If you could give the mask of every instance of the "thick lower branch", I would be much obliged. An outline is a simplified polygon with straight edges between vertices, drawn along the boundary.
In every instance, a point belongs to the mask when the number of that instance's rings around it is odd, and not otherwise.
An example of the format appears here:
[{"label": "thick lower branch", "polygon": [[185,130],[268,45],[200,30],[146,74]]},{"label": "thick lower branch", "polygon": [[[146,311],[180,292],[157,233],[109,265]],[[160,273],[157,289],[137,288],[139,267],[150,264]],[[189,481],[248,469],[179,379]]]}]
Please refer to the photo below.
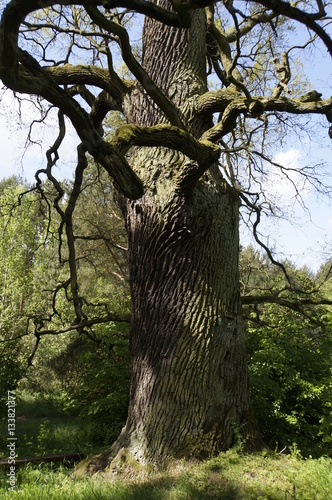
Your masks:
[{"label": "thick lower branch", "polygon": [[79,65],[65,64],[61,66],[43,67],[42,69],[44,73],[51,76],[56,83],[60,85],[77,84],[92,85],[107,91],[108,94],[116,99],[122,99],[123,95],[129,92],[133,86],[132,82],[126,82],[122,80],[114,73],[110,74],[108,70],[96,66],[86,65]]},{"label": "thick lower branch", "polygon": [[307,102],[306,95],[295,99],[283,97],[276,98],[270,97],[253,97],[249,99],[236,92],[222,89],[218,91],[210,91],[198,98],[198,111],[202,113],[210,112],[212,114],[218,112],[222,113],[221,119],[217,124],[202,135],[201,140],[206,140],[215,142],[219,140],[228,133],[235,127],[236,118],[241,114],[246,114],[254,118],[260,117],[263,112],[267,111],[284,112],[294,114],[320,114],[330,116],[332,108],[332,97],[324,100],[315,97],[318,93],[312,92],[313,98]]},{"label": "thick lower branch", "polygon": [[181,129],[165,124],[159,124],[159,125],[148,127],[143,126],[127,125],[122,126],[118,129],[116,137],[112,140],[112,145],[123,154],[126,154],[131,146],[162,146],[182,152],[191,159],[197,161],[201,166],[209,165],[219,159],[220,153],[220,149],[211,142],[205,141],[200,141],[195,138],[189,133]]},{"label": "thick lower branch", "polygon": [[235,107],[237,106],[242,109],[244,105],[248,113],[254,103],[261,103],[266,111],[276,111],[287,112],[297,114],[305,114],[310,113],[325,114],[332,110],[332,97],[324,100],[319,100],[306,101],[304,95],[297,98],[280,97],[280,98],[254,96],[250,99],[248,99],[237,92],[230,90],[221,89],[216,91],[209,91],[198,98],[197,107],[197,111],[203,113],[211,113],[222,112],[231,104]]}]

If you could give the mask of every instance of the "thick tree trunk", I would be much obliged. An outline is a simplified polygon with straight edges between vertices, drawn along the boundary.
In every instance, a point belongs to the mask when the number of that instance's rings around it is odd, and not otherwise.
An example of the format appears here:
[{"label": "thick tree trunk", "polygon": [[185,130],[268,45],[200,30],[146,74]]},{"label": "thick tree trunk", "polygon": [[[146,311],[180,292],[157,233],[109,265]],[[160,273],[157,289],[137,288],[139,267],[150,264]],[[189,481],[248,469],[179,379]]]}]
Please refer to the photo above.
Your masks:
[{"label": "thick tree trunk", "polygon": [[[163,190],[158,201],[147,196],[142,200],[132,203],[128,211],[128,225],[132,295],[132,322],[131,341],[132,373],[129,416],[123,435],[126,447],[141,460],[156,460],[172,455],[209,455],[231,446],[250,414],[248,379],[241,312],[238,269],[238,200],[228,188],[202,182],[188,198],[175,195],[171,198],[167,188]],[[161,195],[166,192],[168,204]]]},{"label": "thick tree trunk", "polygon": [[[126,214],[129,248],[132,309],[131,347],[132,373],[128,420],[113,450],[125,447],[141,461],[158,461],[170,456],[208,456],[231,446],[250,418],[248,378],[241,311],[238,266],[239,244],[239,198],[224,181],[216,164],[199,181],[184,192],[178,189],[177,176],[186,163],[191,168],[190,162],[181,154],[165,148],[137,148],[132,158],[133,168],[143,181],[146,193],[143,198],[127,204]],[[205,23],[204,10],[193,12],[192,27],[188,31],[162,26],[151,20],[145,22],[143,63],[150,75],[179,109],[183,121],[195,136],[199,136],[210,124],[205,118],[195,119],[193,112],[196,97],[206,91],[205,70]],[[145,94],[138,89],[131,104],[129,117],[131,122],[141,125],[152,125],[166,119],[156,109]]]}]

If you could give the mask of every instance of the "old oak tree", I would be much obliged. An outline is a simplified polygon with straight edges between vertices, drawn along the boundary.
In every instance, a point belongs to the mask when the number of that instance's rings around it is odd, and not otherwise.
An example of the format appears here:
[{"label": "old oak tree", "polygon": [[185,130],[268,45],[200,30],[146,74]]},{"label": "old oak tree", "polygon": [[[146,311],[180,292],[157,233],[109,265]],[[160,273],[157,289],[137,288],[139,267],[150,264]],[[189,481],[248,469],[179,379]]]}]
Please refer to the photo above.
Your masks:
[{"label": "old oak tree", "polygon": [[[40,174],[45,174],[55,187],[55,205],[60,215],[68,247],[71,276],[70,291],[76,317],[73,329],[92,325],[84,310],[84,301],[80,295],[75,254],[75,229],[72,219],[88,160],[91,156],[108,173],[123,212],[127,232],[132,308],[130,341],[131,357],[131,389],[127,422],[112,450],[103,457],[103,465],[124,447],[140,461],[158,461],[170,456],[211,455],[232,445],[239,433],[255,442],[256,430],[250,404],[239,279],[239,216],[241,204],[252,218],[255,237],[259,240],[257,227],[261,214],[271,206],[265,196],[261,179],[269,168],[281,169],[287,177],[287,171],[271,159],[276,138],[298,123],[298,115],[320,115],[327,132],[332,122],[332,97],[324,99],[319,92],[299,83],[293,53],[318,42],[328,57],[332,55],[332,41],[326,28],[330,19],[326,2],[288,1],[137,0],[12,0],[3,4],[0,31],[0,76],[4,85],[18,96],[31,96],[46,115],[49,107],[58,110],[59,135],[47,153],[47,165],[36,176],[38,189],[42,192]],[[70,120],[80,139],[73,188],[65,204],[58,204],[64,193],[53,168],[58,158],[58,149],[65,135],[65,117]],[[122,123],[111,135],[113,113],[121,113]],[[301,173],[314,183],[315,175],[308,171]],[[287,29],[292,30],[292,46],[288,42]],[[136,38],[141,40],[141,47],[131,41]],[[325,189],[317,177],[318,188]],[[263,243],[272,261],[273,256]]]}]

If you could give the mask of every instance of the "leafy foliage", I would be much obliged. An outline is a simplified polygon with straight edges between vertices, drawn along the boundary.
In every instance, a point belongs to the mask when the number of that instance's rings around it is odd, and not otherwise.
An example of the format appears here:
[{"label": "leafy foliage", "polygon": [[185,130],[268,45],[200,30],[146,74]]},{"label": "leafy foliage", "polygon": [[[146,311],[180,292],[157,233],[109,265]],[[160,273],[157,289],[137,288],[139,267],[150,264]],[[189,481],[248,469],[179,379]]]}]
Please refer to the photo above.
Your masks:
[{"label": "leafy foliage", "polygon": [[[307,308],[307,317],[296,311],[288,310],[275,303],[248,308],[247,333],[247,344],[251,385],[251,392],[255,413],[264,436],[270,446],[280,448],[288,447],[294,442],[307,454],[331,453],[331,442],[332,358],[332,317],[331,312],[321,307],[311,311]],[[253,265],[251,270],[253,274],[247,282],[247,291],[251,287],[251,292],[258,289],[266,291],[267,284],[274,289],[286,287],[279,273],[271,270],[269,265],[260,255],[249,249],[245,253],[244,260],[251,256]],[[296,271],[288,266],[288,270],[307,291],[314,290],[315,282],[305,270]],[[285,291],[283,296],[294,295],[294,292]]]},{"label": "leafy foliage", "polygon": [[[16,387],[20,380],[20,387],[66,408],[90,422],[90,443],[109,443],[119,431],[126,417],[128,400],[129,368],[128,327],[126,322],[105,322],[83,331],[78,335],[76,331],[55,335],[51,333],[69,328],[73,321],[70,290],[66,288],[69,273],[66,250],[62,249],[62,265],[58,263],[59,236],[56,230],[57,216],[53,213],[50,225],[48,198],[51,194],[47,184],[42,187],[42,197],[34,190],[19,198],[22,191],[29,191],[28,187],[13,179],[13,187],[6,182],[1,194],[1,227],[2,233],[0,255],[5,273],[0,286],[2,300],[1,305],[1,345],[2,352],[1,383],[4,412],[7,391]],[[110,187],[103,183],[98,171],[92,167],[84,185],[74,220],[76,227],[78,272],[81,285],[80,293],[86,304],[87,313],[98,322],[98,318],[112,311],[124,318],[129,315],[129,293],[127,280],[125,238],[123,223],[110,194]]]},{"label": "leafy foliage", "polygon": [[27,187],[19,183],[18,179],[12,178],[2,183],[0,187],[0,267],[2,271],[0,277],[0,346],[1,366],[0,370],[1,406],[1,414],[4,410],[4,405],[7,398],[7,390],[15,389],[18,381],[22,376],[24,372],[23,354],[24,350],[29,348],[29,343],[23,338],[27,329],[27,320],[30,314],[32,306],[30,299],[33,292],[34,268],[35,254],[39,245],[42,231],[41,219],[38,213],[35,197],[31,194],[22,197],[22,192],[26,191]]}]

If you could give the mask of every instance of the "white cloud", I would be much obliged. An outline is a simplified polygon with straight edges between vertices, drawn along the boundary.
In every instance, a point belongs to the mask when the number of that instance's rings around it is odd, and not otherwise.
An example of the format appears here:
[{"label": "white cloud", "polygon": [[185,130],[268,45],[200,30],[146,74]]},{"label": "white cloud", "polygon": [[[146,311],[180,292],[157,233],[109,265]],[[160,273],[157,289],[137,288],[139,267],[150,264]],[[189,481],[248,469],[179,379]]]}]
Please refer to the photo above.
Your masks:
[{"label": "white cloud", "polygon": [[299,193],[303,199],[307,198],[310,193],[310,185],[307,183],[305,177],[299,172],[304,165],[302,152],[296,149],[290,149],[286,151],[279,152],[273,157],[273,162],[281,166],[281,169],[276,166],[271,169],[263,183],[263,188],[268,195],[276,204],[282,208],[289,208],[293,206],[296,200],[297,193]]}]

